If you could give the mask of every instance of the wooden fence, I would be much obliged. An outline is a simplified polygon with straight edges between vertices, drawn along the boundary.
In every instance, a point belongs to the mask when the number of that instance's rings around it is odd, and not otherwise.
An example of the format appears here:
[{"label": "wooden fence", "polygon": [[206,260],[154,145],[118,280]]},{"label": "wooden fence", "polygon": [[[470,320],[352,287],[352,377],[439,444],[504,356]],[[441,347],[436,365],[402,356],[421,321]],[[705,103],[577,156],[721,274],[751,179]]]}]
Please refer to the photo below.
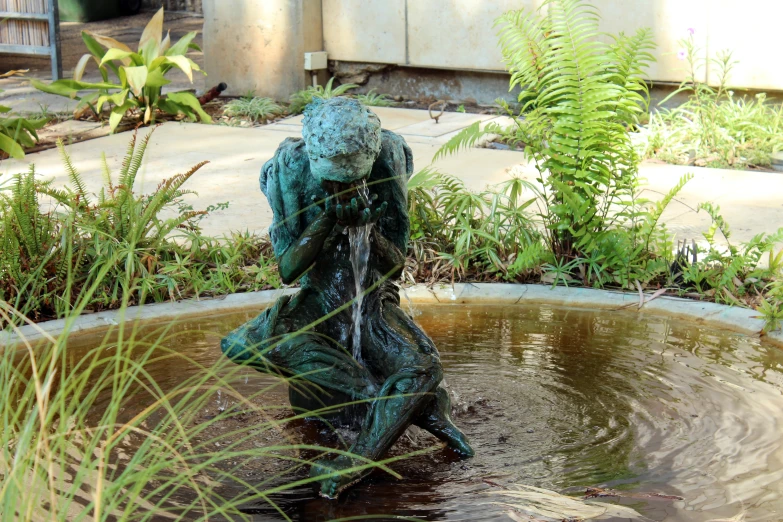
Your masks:
[{"label": "wooden fence", "polygon": [[164,7],[168,11],[180,11],[203,14],[203,9],[202,0],[143,0],[145,7],[157,8]]},{"label": "wooden fence", "polygon": [[47,55],[51,57],[52,63],[52,75],[55,80],[62,77],[62,68],[60,56],[59,12],[57,0],[0,0],[0,53],[35,55]]}]

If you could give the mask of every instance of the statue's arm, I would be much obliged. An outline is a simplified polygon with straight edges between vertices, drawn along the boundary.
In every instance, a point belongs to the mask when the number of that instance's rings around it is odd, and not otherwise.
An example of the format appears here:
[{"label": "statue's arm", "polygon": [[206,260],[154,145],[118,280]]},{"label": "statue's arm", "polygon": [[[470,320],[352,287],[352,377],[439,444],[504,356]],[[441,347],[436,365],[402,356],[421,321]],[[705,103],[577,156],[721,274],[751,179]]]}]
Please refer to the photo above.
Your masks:
[{"label": "statue's arm", "polygon": [[379,264],[378,268],[383,274],[387,274],[391,272],[390,278],[395,279],[400,276],[405,265],[406,257],[394,243],[388,239],[379,231],[377,227],[373,227],[371,234],[375,249],[374,249],[378,257]]},{"label": "statue's arm", "polygon": [[279,271],[283,284],[290,284],[300,277],[314,262],[323,248],[325,242],[335,227],[336,221],[328,212],[323,212],[309,224],[299,237],[294,240],[278,258]]}]

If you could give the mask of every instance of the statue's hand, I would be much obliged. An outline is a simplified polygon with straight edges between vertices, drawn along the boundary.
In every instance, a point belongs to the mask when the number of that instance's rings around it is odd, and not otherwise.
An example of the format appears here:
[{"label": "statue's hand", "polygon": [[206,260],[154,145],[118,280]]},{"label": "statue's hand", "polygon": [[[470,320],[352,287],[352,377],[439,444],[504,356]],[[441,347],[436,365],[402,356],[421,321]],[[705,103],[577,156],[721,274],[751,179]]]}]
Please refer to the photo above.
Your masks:
[{"label": "statue's hand", "polygon": [[388,206],[387,202],[384,202],[380,205],[374,205],[377,199],[377,195],[373,195],[368,202],[363,201],[362,198],[353,198],[349,203],[344,205],[338,204],[336,207],[336,213],[339,224],[345,227],[358,227],[377,222],[383,214]]},{"label": "statue's hand", "polygon": [[311,200],[312,204],[318,207],[322,210],[322,214],[328,218],[332,221],[336,223],[338,220],[337,212],[336,211],[339,206],[334,204],[334,196],[328,196],[325,198],[319,199],[317,195],[312,195]]}]

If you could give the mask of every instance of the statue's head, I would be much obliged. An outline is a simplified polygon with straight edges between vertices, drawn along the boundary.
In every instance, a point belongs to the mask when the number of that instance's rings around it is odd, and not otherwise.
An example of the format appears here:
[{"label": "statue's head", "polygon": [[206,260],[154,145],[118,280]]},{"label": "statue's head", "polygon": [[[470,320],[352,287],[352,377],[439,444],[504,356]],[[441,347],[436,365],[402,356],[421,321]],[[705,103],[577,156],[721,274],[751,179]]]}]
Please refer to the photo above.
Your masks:
[{"label": "statue's head", "polygon": [[351,185],[369,177],[372,167],[380,152],[381,146],[381,128],[380,121],[374,113],[355,100],[346,98],[334,98],[327,100],[317,99],[306,108],[303,125],[303,137],[307,147],[311,171],[322,185],[329,186]]}]

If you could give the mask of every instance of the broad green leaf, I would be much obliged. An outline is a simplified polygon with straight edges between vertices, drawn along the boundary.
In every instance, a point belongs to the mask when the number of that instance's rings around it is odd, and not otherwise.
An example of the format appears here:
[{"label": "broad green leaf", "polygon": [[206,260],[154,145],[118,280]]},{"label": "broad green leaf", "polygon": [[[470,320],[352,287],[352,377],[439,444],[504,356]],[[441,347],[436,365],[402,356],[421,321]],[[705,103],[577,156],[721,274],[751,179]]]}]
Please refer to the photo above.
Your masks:
[{"label": "broad green leaf", "polygon": [[126,45],[112,38],[87,31],[82,31],[85,33],[101,45],[108,49],[116,48],[125,51],[132,52],[130,48]]},{"label": "broad green leaf", "polygon": [[160,49],[160,43],[150,38],[144,46],[140,51],[140,53],[143,59],[143,63],[149,67],[161,54]]},{"label": "broad green leaf", "polygon": [[11,138],[0,132],[0,150],[4,151],[11,157],[17,159],[21,159],[25,157],[24,151],[21,146],[20,146]]},{"label": "broad green leaf", "polygon": [[89,31],[82,31],[81,34],[83,40],[89,52],[94,56],[100,60],[104,55],[106,51],[97,40],[93,37]]},{"label": "broad green leaf", "polygon": [[169,100],[175,103],[189,107],[198,114],[202,122],[208,123],[212,123],[211,117],[205,112],[203,110],[197,98],[191,92],[181,91],[183,92],[170,93],[166,96]]},{"label": "broad green leaf", "polygon": [[127,66],[131,63],[130,58],[134,53],[130,51],[121,50],[121,49],[112,48],[108,50],[101,60],[101,65],[113,60],[120,60],[123,64]]},{"label": "broad green leaf", "polygon": [[81,81],[86,67],[89,61],[95,57],[90,54],[84,54],[80,59],[75,68],[72,76],[72,80]]},{"label": "broad green leaf", "polygon": [[134,67],[123,67],[128,84],[135,96],[140,96],[144,87],[145,87],[148,75],[148,71],[146,66],[138,66]]},{"label": "broad green leaf", "polygon": [[194,31],[185,35],[165,53],[167,57],[168,56],[182,55],[186,54],[193,39],[196,37],[197,33]]},{"label": "broad green leaf", "polygon": [[31,85],[37,89],[47,93],[69,97],[78,91],[75,89],[58,81],[47,84],[35,79],[31,80]]},{"label": "broad green leaf", "polygon": [[160,48],[160,53],[164,55],[168,51],[171,46],[171,38],[170,31],[167,31],[167,35],[166,36],[161,43]]},{"label": "broad green leaf", "polygon": [[160,8],[148,23],[143,32],[140,40],[138,48],[140,52],[147,44],[151,40],[155,41],[157,46],[159,47],[163,39],[164,8]]},{"label": "broad green leaf", "polygon": [[114,132],[121,121],[126,112],[135,105],[129,101],[121,106],[116,107],[112,110],[109,121],[110,123],[110,129],[112,133]]},{"label": "broad green leaf", "polygon": [[149,87],[160,88],[172,82],[166,79],[163,72],[160,68],[156,69],[152,70],[148,73],[146,84]]},{"label": "broad green leaf", "polygon": [[129,89],[125,89],[115,94],[110,97],[111,101],[116,105],[123,105],[126,101],[127,97],[129,93]]},{"label": "broad green leaf", "polygon": [[173,64],[180,68],[187,76],[192,83],[193,79],[192,72],[191,61],[187,57],[180,55],[175,55],[173,56],[167,56],[166,58],[168,62]]}]

